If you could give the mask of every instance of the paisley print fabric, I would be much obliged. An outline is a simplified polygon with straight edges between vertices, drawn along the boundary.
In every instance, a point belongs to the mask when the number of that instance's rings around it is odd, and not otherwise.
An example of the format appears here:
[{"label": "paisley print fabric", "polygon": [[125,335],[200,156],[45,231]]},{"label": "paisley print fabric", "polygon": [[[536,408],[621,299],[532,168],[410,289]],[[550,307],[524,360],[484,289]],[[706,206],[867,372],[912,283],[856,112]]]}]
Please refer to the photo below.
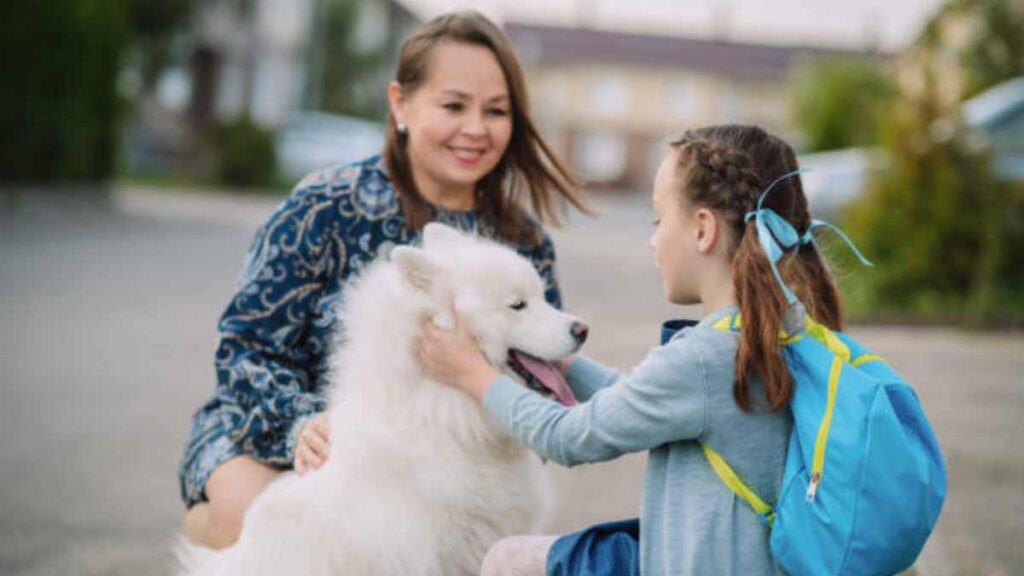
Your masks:
[{"label": "paisley print fabric", "polygon": [[[279,468],[291,467],[295,435],[305,421],[326,408],[325,379],[328,352],[335,324],[333,315],[345,281],[390,247],[418,241],[420,232],[406,228],[397,195],[388,178],[380,155],[359,162],[306,176],[258,230],[248,252],[237,285],[219,323],[220,340],[215,357],[217,384],[213,395],[195,414],[179,471],[181,495],[188,507],[205,499],[204,486],[211,472],[222,463],[242,453]],[[545,233],[539,246],[515,248],[533,262],[547,284],[546,299],[556,306],[562,306],[554,269],[555,256],[552,241]],[[476,219],[475,214],[433,207],[433,220],[491,237],[494,232]]]}]

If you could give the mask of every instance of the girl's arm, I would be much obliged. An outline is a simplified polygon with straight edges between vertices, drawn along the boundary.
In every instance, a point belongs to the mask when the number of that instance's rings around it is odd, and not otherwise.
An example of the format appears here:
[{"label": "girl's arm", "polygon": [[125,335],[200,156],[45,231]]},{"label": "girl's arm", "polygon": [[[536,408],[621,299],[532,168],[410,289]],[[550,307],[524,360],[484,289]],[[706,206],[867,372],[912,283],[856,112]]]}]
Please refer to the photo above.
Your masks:
[{"label": "girl's arm", "polygon": [[483,405],[512,434],[539,454],[567,466],[609,460],[626,453],[647,450],[672,441],[699,438],[706,425],[707,392],[701,360],[694,345],[681,341],[653,350],[631,373],[608,387],[598,390],[587,402],[568,408],[531,392],[506,376],[497,377],[489,383],[483,396]]},{"label": "girl's arm", "polygon": [[631,373],[614,384],[599,390],[587,402],[568,408],[538,395],[498,372],[486,362],[472,338],[456,315],[456,330],[445,332],[426,322],[420,348],[420,358],[426,372],[439,381],[452,383],[483,402],[488,411],[512,434],[539,454],[567,466],[612,459],[624,453],[645,450],[673,441],[698,438],[704,431],[707,419],[707,382],[697,340],[682,338],[653,350]]},{"label": "girl's arm", "polygon": [[598,390],[611,386],[625,376],[616,370],[605,366],[583,355],[579,355],[572,360],[564,372],[567,382],[579,402],[587,402]]},{"label": "girl's arm", "polygon": [[[620,373],[582,356],[577,356],[564,372],[568,383],[574,394],[581,401],[587,401],[598,389],[609,386],[621,377]],[[556,273],[556,254],[553,242],[549,234],[542,231],[542,240],[536,247],[521,250],[520,254],[530,259],[545,282],[545,298],[552,306],[561,309],[563,301]]]}]

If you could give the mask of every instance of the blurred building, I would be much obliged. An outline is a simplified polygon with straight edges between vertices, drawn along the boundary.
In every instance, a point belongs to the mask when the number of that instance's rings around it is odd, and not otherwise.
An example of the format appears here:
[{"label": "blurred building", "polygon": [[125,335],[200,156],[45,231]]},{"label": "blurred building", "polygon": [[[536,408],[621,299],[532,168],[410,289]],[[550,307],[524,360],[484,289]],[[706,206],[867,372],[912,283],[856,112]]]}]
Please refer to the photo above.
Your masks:
[{"label": "blurred building", "polygon": [[[197,4],[191,40],[192,95],[190,109],[191,116],[200,123],[212,118],[229,119],[247,113],[260,124],[273,128],[281,126],[290,112],[307,108],[318,109],[318,103],[311,97],[310,89],[321,69],[323,48],[320,43],[333,41],[325,37],[324,30],[328,2],[342,2],[347,0],[205,0]],[[420,19],[406,3],[396,0],[348,0],[357,8],[353,47],[357,50],[384,50],[393,57],[402,40]],[[391,71],[385,68],[363,88],[383,94]]]},{"label": "blurred building", "polygon": [[747,43],[729,40],[670,37],[581,28],[555,27],[509,23],[504,26],[523,62],[531,95],[531,107],[544,133],[577,170],[594,186],[631,189],[648,188],[664,152],[667,137],[686,128],[720,122],[752,122],[783,133],[788,131],[788,81],[792,69],[809,58],[834,57],[881,58],[877,52]]},{"label": "blurred building", "polygon": [[[378,67],[361,71],[360,81],[353,88],[367,100],[383,101],[400,43],[423,18],[419,5],[399,0],[206,0],[194,3],[190,24],[178,37],[170,65],[163,73],[152,93],[139,94],[124,138],[126,169],[138,173],[208,173],[210,161],[201,144],[207,126],[247,116],[260,125],[275,132],[283,176],[294,177],[322,160],[322,154],[310,156],[308,150],[332,150],[341,162],[376,146],[379,130],[361,119],[315,113],[325,109],[314,87],[323,82],[329,42],[346,42],[354,52],[381,54]],[[330,8],[350,7],[355,15],[348,38],[331,37],[326,28]]]}]

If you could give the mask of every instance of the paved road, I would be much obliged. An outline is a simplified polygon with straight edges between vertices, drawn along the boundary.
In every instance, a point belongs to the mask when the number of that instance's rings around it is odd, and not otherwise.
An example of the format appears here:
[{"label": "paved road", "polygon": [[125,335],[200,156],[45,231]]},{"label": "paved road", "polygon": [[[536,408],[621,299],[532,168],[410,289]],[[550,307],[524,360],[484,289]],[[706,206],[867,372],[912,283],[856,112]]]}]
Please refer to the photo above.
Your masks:
[{"label": "paved road", "polygon": [[[181,518],[175,471],[190,414],[210,392],[216,319],[229,294],[252,231],[274,206],[270,200],[193,195],[169,195],[136,190],[120,196],[114,211],[31,207],[14,215],[0,213],[0,485],[0,574],[43,576],[67,574],[157,575],[166,573],[166,548]],[[951,473],[948,506],[917,570],[924,574],[1024,574],[1024,454],[1016,443],[1024,434],[1024,335],[971,334],[952,330],[860,327],[853,330],[915,382],[948,458]],[[605,201],[606,215],[596,220],[575,219],[574,226],[555,234],[567,306],[591,323],[590,354],[626,369],[655,344],[658,324],[663,317],[696,314],[697,310],[675,310],[660,302],[660,291],[646,246],[649,217],[644,197]],[[611,463],[566,470],[550,466],[560,497],[547,528],[567,532],[592,522],[636,515],[644,456],[633,456]]]}]

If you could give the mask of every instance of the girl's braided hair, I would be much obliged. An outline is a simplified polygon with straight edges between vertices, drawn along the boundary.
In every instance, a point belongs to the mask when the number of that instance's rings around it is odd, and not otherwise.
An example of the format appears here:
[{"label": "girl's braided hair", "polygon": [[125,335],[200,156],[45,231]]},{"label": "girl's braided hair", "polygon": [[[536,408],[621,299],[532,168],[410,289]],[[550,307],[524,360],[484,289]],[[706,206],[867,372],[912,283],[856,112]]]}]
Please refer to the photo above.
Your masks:
[{"label": "girl's braided hair", "polygon": [[[788,144],[758,127],[745,125],[722,125],[686,131],[670,143],[676,154],[676,168],[681,193],[686,197],[686,206],[710,208],[727,223],[732,241],[732,265],[734,289],[742,317],[742,325],[734,381],[734,399],[743,410],[752,410],[750,378],[756,374],[763,382],[765,399],[773,411],[787,406],[793,391],[793,382],[782,356],[778,338],[788,308],[786,300],[772,273],[769,261],[759,244],[754,220],[745,221],[746,214],[755,210],[763,190],[776,179],[797,169],[796,154]],[[779,272],[812,317],[835,331],[842,328],[842,316],[838,294],[822,256],[811,243],[788,252],[777,264]],[[799,175],[778,181],[761,206],[774,210],[802,234],[810,225],[810,213]]]}]

